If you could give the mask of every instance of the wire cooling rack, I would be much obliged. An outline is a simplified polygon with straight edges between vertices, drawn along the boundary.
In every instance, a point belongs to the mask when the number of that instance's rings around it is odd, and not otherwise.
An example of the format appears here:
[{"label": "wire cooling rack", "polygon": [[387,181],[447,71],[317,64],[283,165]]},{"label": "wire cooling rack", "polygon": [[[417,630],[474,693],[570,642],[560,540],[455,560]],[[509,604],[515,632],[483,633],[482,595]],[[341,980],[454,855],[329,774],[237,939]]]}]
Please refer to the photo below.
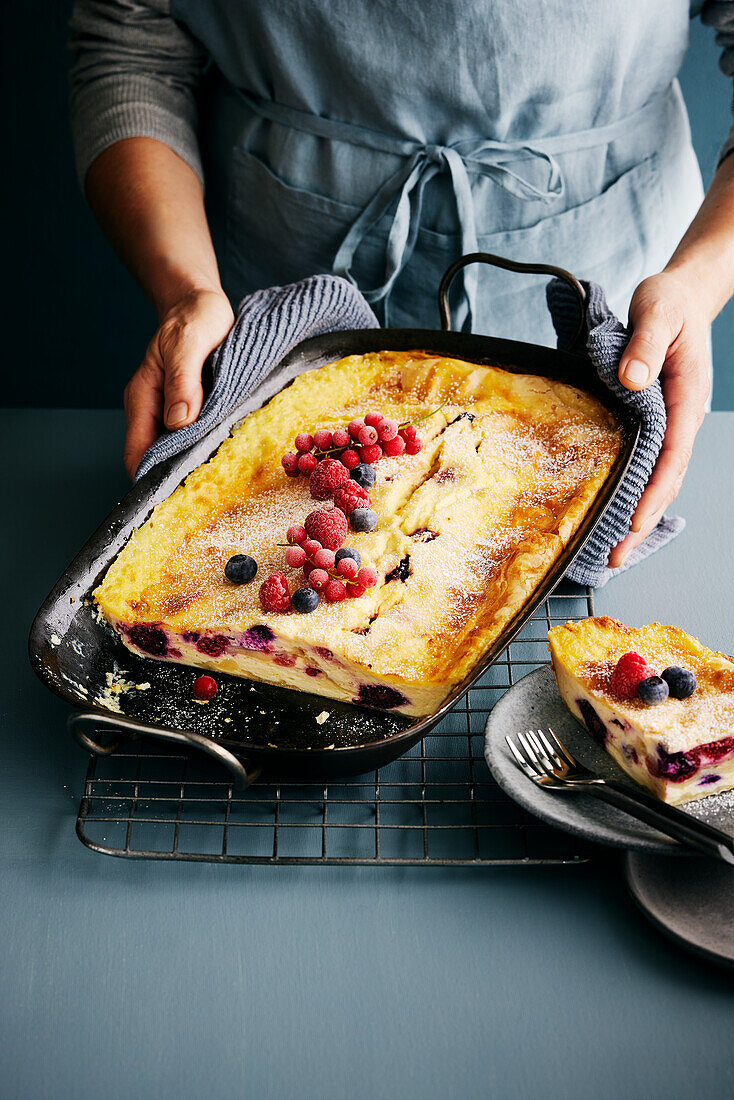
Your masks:
[{"label": "wire cooling rack", "polygon": [[120,857],[250,864],[393,865],[484,865],[581,863],[592,854],[592,847],[535,819],[505,795],[491,777],[483,757],[484,726],[493,704],[516,680],[548,661],[546,631],[554,624],[593,615],[593,591],[569,584],[548,598],[499,660],[436,729],[404,756],[374,773],[322,784],[259,779],[243,793],[239,793],[207,757],[185,754],[161,744],[138,742],[105,758],[90,757],[76,831],[84,844],[99,852]]}]

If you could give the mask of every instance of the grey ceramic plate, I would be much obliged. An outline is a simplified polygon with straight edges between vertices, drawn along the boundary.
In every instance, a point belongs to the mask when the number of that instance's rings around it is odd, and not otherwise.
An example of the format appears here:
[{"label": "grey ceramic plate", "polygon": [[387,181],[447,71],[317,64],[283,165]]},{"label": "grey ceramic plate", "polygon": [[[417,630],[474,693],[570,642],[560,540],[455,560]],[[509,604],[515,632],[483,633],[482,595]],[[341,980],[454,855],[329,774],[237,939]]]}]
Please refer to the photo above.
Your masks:
[{"label": "grey ceramic plate", "polygon": [[[505,744],[505,736],[525,730],[551,727],[572,753],[598,775],[609,778],[613,777],[634,786],[603,749],[593,741],[589,734],[567,711],[558,693],[553,672],[549,666],[534,671],[514,685],[498,702],[490,713],[485,732],[485,757],[492,773],[503,790],[530,812],[554,825],[590,840],[642,852],[671,855],[682,851],[676,843],[645,824],[588,795],[555,793],[541,790],[518,769]],[[734,798],[731,793],[702,799],[685,807],[687,811],[734,836]]]},{"label": "grey ceramic plate", "polygon": [[734,869],[722,862],[695,857],[688,859],[654,856],[640,852],[630,852],[625,859],[625,875],[631,894],[646,916],[663,932],[684,946],[713,961],[734,967]]}]

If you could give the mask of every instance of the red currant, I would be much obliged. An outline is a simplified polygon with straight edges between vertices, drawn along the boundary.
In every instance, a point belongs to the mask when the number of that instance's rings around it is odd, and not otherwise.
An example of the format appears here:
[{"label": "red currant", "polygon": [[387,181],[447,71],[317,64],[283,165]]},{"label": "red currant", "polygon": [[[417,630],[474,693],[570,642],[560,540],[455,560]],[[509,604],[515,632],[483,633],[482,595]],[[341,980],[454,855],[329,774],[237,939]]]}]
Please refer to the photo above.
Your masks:
[{"label": "red currant", "polygon": [[302,525],[293,525],[287,529],[287,539],[290,545],[302,545],[308,538],[307,533]]},{"label": "red currant", "polygon": [[309,558],[313,560],[314,557],[317,552],[322,549],[322,545],[318,540],[308,539],[303,544],[303,548]]},{"label": "red currant", "polygon": [[377,443],[362,447],[360,456],[362,461],[371,465],[378,461],[383,455],[383,448]]},{"label": "red currant", "polygon": [[207,701],[212,699],[217,693],[217,683],[211,676],[203,675],[197,678],[193,685],[193,694],[196,699],[202,701]]},{"label": "red currant", "polygon": [[326,588],[330,582],[329,574],[323,569],[317,568],[313,568],[310,573],[308,579],[310,587],[318,591]]},{"label": "red currant", "polygon": [[315,553],[313,560],[314,565],[323,570],[328,570],[334,568],[335,555],[334,552],[325,548],[323,548]]},{"label": "red currant", "polygon": [[321,450],[328,450],[332,445],[332,432],[327,429],[318,429],[313,435],[313,441],[316,447]]},{"label": "red currant", "polygon": [[359,432],[357,437],[360,443],[365,446],[369,446],[376,443],[378,438],[377,429],[373,426],[369,425],[365,425]]},{"label": "red currant", "polygon": [[406,445],[406,452],[410,455],[414,455],[420,452],[423,447],[423,442],[418,436],[416,439],[408,441]]},{"label": "red currant", "polygon": [[349,434],[353,439],[357,439],[361,430],[365,425],[363,418],[356,418],[349,422],[347,429]]},{"label": "red currant", "polygon": [[299,471],[307,477],[309,477],[312,472],[318,465],[318,461],[314,455],[310,453],[303,453],[298,460]]},{"label": "red currant", "polygon": [[295,446],[297,451],[303,454],[309,452],[313,446],[313,437],[308,433],[304,432],[297,435],[295,439]]},{"label": "red currant", "polygon": [[373,587],[377,584],[378,576],[376,568],[373,566],[368,565],[359,569],[357,576],[358,583],[366,588],[369,587]]},{"label": "red currant", "polygon": [[324,590],[324,597],[330,602],[339,602],[345,598],[347,594],[346,586],[342,582],[335,579],[330,579]]},{"label": "red currant", "polygon": [[389,418],[383,418],[377,426],[377,431],[378,437],[381,441],[386,442],[395,438],[398,434],[398,424],[396,420]]},{"label": "red currant", "polygon": [[399,435],[393,439],[385,442],[383,446],[384,454],[389,457],[395,457],[400,455],[406,450],[406,441]]},{"label": "red currant", "polygon": [[402,428],[400,433],[407,442],[416,438],[418,431],[414,424],[407,424]]},{"label": "red currant", "polygon": [[293,453],[286,453],[281,460],[281,464],[288,476],[298,476],[300,471],[298,465],[298,455]]},{"label": "red currant", "polygon": [[285,552],[285,558],[286,562],[290,567],[299,568],[306,562],[307,556],[305,551],[302,546],[289,546]]},{"label": "red currant", "polygon": [[335,448],[347,447],[350,441],[350,436],[348,432],[345,428],[338,428],[333,432],[332,439],[332,443]]},{"label": "red currant", "polygon": [[369,426],[377,427],[383,418],[382,413],[371,411],[364,416],[364,423]]},{"label": "red currant", "polygon": [[355,449],[349,448],[342,453],[340,460],[347,469],[351,470],[360,463],[360,456]]},{"label": "red currant", "polygon": [[350,580],[356,578],[359,568],[356,561],[352,558],[347,557],[341,559],[336,565],[336,571],[342,576]]}]

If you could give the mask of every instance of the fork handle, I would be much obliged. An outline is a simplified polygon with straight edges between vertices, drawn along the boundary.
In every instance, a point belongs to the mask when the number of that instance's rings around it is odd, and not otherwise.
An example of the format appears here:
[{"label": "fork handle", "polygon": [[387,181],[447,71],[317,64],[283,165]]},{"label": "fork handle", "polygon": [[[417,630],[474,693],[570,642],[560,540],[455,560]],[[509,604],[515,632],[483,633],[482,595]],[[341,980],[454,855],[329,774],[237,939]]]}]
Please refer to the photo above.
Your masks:
[{"label": "fork handle", "polygon": [[734,838],[719,830],[666,803],[660,801],[643,790],[632,790],[615,780],[607,780],[587,788],[588,792],[644,822],[674,839],[705,854],[734,864]]}]

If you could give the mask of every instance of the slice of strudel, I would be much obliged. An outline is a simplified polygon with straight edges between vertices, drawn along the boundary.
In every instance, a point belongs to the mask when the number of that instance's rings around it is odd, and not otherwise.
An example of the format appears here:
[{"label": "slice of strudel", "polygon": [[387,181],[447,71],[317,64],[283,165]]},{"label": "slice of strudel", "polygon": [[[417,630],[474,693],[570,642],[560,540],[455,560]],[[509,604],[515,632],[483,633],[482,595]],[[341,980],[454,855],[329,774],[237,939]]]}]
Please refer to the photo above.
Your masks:
[{"label": "slice of strudel", "polygon": [[673,805],[734,788],[734,659],[708,649],[679,628],[655,623],[639,628],[629,628],[609,617],[597,617],[553,627],[548,634],[552,664],[560,694],[569,710],[606,749],[625,772],[664,801]]}]

